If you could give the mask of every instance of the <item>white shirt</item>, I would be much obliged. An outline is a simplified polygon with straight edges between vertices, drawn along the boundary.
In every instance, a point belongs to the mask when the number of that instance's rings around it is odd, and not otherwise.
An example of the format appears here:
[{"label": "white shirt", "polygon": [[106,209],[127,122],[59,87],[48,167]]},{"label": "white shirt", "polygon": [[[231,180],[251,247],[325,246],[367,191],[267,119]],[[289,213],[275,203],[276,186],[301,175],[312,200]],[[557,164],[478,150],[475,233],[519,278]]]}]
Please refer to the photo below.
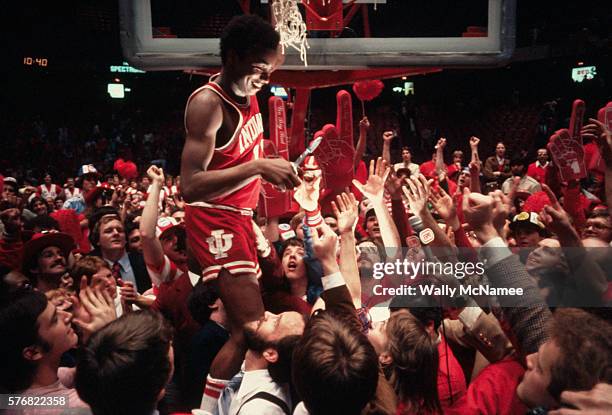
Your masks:
[{"label": "white shirt", "polygon": [[291,407],[291,398],[287,384],[282,386],[272,380],[267,369],[262,369],[245,372],[239,391],[233,399],[229,411],[229,415],[236,415],[240,408],[240,415],[259,415],[263,414],[270,415],[285,415],[283,409],[274,403],[263,399],[254,399],[243,405],[242,404],[255,394],[261,392],[266,392],[279,398],[285,402],[290,409]]},{"label": "white shirt", "polygon": [[309,415],[309,413],[304,404],[302,400],[296,407],[293,413],[293,415]]},{"label": "white shirt", "polygon": [[394,165],[394,169],[397,173],[397,170],[404,168],[408,168],[410,171],[411,177],[417,177],[419,173],[419,165],[415,163],[409,163],[407,167],[404,162],[400,162],[402,163],[397,163]]}]

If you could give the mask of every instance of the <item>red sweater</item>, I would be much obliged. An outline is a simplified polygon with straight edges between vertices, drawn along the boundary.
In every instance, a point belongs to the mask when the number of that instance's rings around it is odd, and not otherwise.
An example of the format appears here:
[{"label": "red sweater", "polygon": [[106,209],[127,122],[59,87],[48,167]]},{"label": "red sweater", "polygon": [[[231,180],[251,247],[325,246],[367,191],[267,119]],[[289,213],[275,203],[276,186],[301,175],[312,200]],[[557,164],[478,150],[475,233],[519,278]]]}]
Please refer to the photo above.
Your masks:
[{"label": "red sweater", "polygon": [[[447,342],[444,336],[441,336],[441,340],[438,345],[439,363],[437,381],[438,397],[443,410],[450,407],[452,403],[456,403],[465,395],[467,390],[465,376],[461,366],[454,355],[451,348],[447,346]],[[448,353],[448,366],[447,363],[447,351]],[[450,389],[449,386],[449,378],[450,380]]]},{"label": "red sweater", "polygon": [[483,369],[475,379],[470,384],[466,395],[451,407],[445,409],[445,414],[489,414],[493,415],[502,414],[525,414],[528,409],[518,398],[516,394],[516,389],[525,371],[514,355],[490,365]]}]

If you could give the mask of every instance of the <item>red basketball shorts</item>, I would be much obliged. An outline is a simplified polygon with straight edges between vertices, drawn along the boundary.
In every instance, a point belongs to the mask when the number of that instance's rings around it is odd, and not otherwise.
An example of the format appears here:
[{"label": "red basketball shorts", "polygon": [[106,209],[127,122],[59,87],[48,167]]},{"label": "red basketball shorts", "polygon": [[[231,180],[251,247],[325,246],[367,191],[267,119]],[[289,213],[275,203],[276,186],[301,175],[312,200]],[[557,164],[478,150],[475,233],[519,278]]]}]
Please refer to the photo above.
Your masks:
[{"label": "red basketball shorts", "polygon": [[223,267],[233,275],[248,274],[255,274],[258,278],[261,274],[257,259],[256,240],[253,228],[251,216],[243,214],[237,211],[213,208],[186,205],[185,210],[185,218],[186,232],[190,249],[202,268],[202,277],[212,277],[217,275]]}]

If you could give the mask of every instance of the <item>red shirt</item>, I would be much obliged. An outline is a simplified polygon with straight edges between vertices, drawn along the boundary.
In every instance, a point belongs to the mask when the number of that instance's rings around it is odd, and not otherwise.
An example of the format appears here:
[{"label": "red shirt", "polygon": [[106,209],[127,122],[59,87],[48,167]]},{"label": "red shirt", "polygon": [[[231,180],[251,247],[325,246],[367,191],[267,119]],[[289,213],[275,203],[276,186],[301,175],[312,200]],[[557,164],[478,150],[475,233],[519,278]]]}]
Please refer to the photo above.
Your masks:
[{"label": "red shirt", "polygon": [[[241,105],[230,98],[219,85],[214,82],[210,82],[193,92],[188,101],[187,105],[196,94],[205,89],[212,91],[236,111],[238,118],[238,123],[232,136],[228,142],[220,147],[216,146],[211,160],[207,167],[208,171],[225,169],[241,165],[260,158],[263,150],[263,121],[255,96],[248,96],[249,104]],[[257,205],[259,198],[261,180],[259,176],[249,178],[226,192],[206,202],[246,209],[254,209]]]},{"label": "red shirt", "polygon": [[435,162],[434,162],[430,160],[421,164],[419,167],[420,172],[427,178],[430,178],[435,175],[435,167],[436,169]]},{"label": "red shirt", "polygon": [[452,403],[458,402],[466,393],[467,389],[465,377],[461,366],[454,355],[451,348],[447,346],[446,338],[441,335],[441,340],[438,345],[439,363],[437,381],[439,401],[443,409],[450,407]]},{"label": "red shirt", "polygon": [[528,166],[527,175],[533,178],[539,182],[541,183],[545,183],[546,173],[548,166],[544,167],[540,166],[539,166],[536,162],[532,163]]},{"label": "red shirt", "polygon": [[514,356],[510,356],[498,362],[493,363],[484,368],[470,384],[467,392],[462,399],[451,407],[445,409],[445,414],[489,414],[493,415],[502,414],[525,414],[528,409],[519,399],[515,392],[525,371],[523,367]]}]

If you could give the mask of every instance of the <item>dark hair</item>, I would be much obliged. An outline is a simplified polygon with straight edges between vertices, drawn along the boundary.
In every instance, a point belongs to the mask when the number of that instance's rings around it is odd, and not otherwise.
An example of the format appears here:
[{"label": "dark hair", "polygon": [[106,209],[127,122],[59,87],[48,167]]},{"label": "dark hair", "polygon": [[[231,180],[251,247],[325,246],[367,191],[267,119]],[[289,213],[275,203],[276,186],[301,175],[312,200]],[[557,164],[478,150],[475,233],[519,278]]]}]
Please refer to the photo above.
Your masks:
[{"label": "dark hair", "polygon": [[46,200],[39,196],[34,196],[28,203],[28,209],[32,212],[34,208],[34,204],[37,202],[39,202],[43,203],[47,208],[47,204]]},{"label": "dark hair", "polygon": [[80,397],[90,406],[95,415],[104,414],[149,415],[155,409],[160,393],[170,379],[172,364],[168,356],[172,338],[172,329],[159,314],[148,311],[125,314],[93,334],[87,344],[82,350],[78,360],[75,381],[75,387]]},{"label": "dark hair", "polygon": [[426,295],[417,294],[416,296],[397,296],[392,299],[389,305],[390,312],[398,311],[402,309],[406,309],[418,320],[426,327],[429,321],[433,321],[433,328],[436,333],[443,319],[443,310],[436,298]]},{"label": "dark hair", "polygon": [[55,230],[60,231],[60,226],[56,219],[48,215],[37,215],[26,223],[24,226],[24,230],[34,230],[37,226],[41,230]]},{"label": "dark hair", "polygon": [[282,258],[286,249],[287,248],[291,246],[302,247],[300,248],[305,248],[304,240],[303,242],[300,238],[293,237],[283,242],[280,249],[280,255],[278,255]]},{"label": "dark hair", "polygon": [[3,368],[0,372],[0,383],[3,388],[11,392],[21,391],[30,387],[38,364],[24,358],[23,351],[26,347],[37,345],[42,347],[43,351],[49,351],[50,345],[41,339],[38,332],[39,328],[37,320],[47,307],[48,300],[43,293],[27,289],[21,289],[8,295],[7,300],[0,305],[0,348],[0,356]]},{"label": "dark hair", "polygon": [[526,164],[524,159],[520,157],[516,157],[512,158],[509,165],[510,167],[514,166],[521,165],[525,166]]},{"label": "dark hair", "polygon": [[437,382],[439,359],[437,347],[423,325],[411,313],[403,311],[392,315],[389,319],[385,328],[388,339],[388,351],[392,359],[387,369],[390,371],[390,379],[401,403],[403,403],[410,413],[442,413],[438,397]]},{"label": "dark hair", "polygon": [[293,351],[292,379],[297,391],[311,415],[334,414],[358,414],[374,396],[378,381],[378,360],[375,350],[363,333],[345,321],[339,319],[326,310],[312,317],[307,325],[303,335]]},{"label": "dark hair", "polygon": [[608,220],[610,220],[611,217],[609,212],[606,210],[602,211],[595,211],[589,214],[587,218],[589,219],[600,218],[604,218]]},{"label": "dark hair", "polygon": [[407,146],[403,146],[401,149],[402,153],[403,151],[407,151],[411,153],[413,152],[411,150],[410,147]]},{"label": "dark hair", "polygon": [[251,328],[245,328],[244,333],[245,339],[248,349],[258,353],[262,353],[267,349],[272,349],[276,350],[278,357],[277,361],[272,363],[268,361],[268,371],[272,379],[279,384],[291,382],[292,355],[295,347],[302,337],[301,335],[289,335],[273,340],[266,340],[263,336],[259,335],[257,331]]},{"label": "dark hair", "polygon": [[235,16],[224,29],[220,37],[220,49],[222,64],[225,65],[230,51],[235,51],[240,58],[245,58],[248,54],[261,52],[269,50],[276,50],[280,40],[280,36],[273,27],[259,16],[250,14],[246,15]]},{"label": "dark hair", "polygon": [[209,321],[212,311],[211,306],[216,302],[219,297],[218,288],[216,282],[205,282],[200,279],[193,288],[189,295],[187,305],[188,305],[188,309],[193,319],[201,325],[203,325]]},{"label": "dark hair", "polygon": [[277,361],[272,363],[268,363],[268,371],[271,377],[275,382],[281,384],[291,382],[292,356],[296,346],[301,339],[302,335],[289,335],[278,340],[272,347],[277,351],[278,357]]},{"label": "dark hair", "polygon": [[550,322],[550,339],[560,350],[560,355],[551,369],[551,379],[547,390],[552,397],[559,402],[561,392],[568,390],[588,390],[594,387],[598,382],[612,383],[612,327],[610,323],[580,309],[565,308],[557,310]]}]

